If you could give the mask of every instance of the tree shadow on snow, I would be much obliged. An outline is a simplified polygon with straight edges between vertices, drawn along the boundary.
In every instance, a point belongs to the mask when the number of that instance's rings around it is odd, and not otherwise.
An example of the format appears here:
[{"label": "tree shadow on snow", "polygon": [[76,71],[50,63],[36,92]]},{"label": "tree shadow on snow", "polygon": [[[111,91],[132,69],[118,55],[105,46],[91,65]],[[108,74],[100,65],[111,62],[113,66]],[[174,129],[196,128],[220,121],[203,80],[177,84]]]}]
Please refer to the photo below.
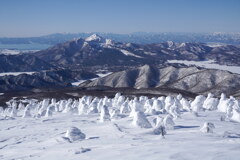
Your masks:
[{"label": "tree shadow on snow", "polygon": [[186,126],[178,125],[173,127],[175,128],[173,129],[180,129],[193,128],[197,128],[201,126]]}]

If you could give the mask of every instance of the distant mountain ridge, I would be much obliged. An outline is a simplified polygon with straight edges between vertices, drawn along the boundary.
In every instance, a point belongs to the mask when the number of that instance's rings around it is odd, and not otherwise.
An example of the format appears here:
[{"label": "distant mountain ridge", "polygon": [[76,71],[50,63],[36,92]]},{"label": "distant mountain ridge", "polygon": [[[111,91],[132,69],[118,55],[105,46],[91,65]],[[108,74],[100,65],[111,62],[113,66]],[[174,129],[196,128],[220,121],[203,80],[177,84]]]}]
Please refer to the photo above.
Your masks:
[{"label": "distant mountain ridge", "polygon": [[42,88],[48,90],[46,89],[53,88],[60,88],[69,87],[71,86],[71,82],[73,82],[77,81],[81,79],[89,79],[98,77],[97,75],[90,72],[85,71],[81,70],[77,71],[65,70],[54,70],[52,71],[43,71],[35,73],[30,75],[26,74],[22,74],[15,76],[12,75],[0,76],[0,92],[9,91],[17,91],[30,90],[34,88]]},{"label": "distant mountain ridge", "polygon": [[5,72],[23,72],[34,71],[38,71],[55,69],[58,68],[40,59],[33,55],[24,54],[20,54],[18,55],[0,55],[0,73]]},{"label": "distant mountain ridge", "polygon": [[[112,39],[119,42],[130,43],[148,44],[153,43],[160,43],[168,41],[172,41],[181,43],[184,42],[191,42],[210,43],[208,42],[217,43],[222,43],[240,45],[240,33],[217,33],[219,32],[211,33],[180,33],[170,32],[154,33],[142,32],[138,32],[127,34],[104,33],[99,32],[97,34],[103,37],[105,37],[109,39]],[[0,38],[0,43],[5,44],[28,44],[32,43],[49,44],[53,45],[67,41],[71,40],[71,39],[80,37],[85,38],[95,33],[55,33],[57,34],[52,34],[44,36],[35,37],[17,38]]]},{"label": "distant mountain ridge", "polygon": [[232,45],[218,45],[216,46],[203,43],[178,43],[171,41],[161,43],[151,44],[143,44],[127,43],[117,42],[113,40],[104,38],[98,35],[94,34],[84,39],[80,38],[76,39],[62,43],[50,48],[36,52],[31,54],[53,65],[68,66],[72,67],[77,65],[82,66],[107,65],[111,66],[118,65],[127,65],[138,66],[146,64],[161,64],[168,60],[174,59],[185,60],[194,60],[198,61],[211,59],[215,61],[220,64],[235,65],[240,65],[240,47]]},{"label": "distant mountain ridge", "polygon": [[206,94],[211,92],[219,96],[222,92],[229,95],[240,94],[240,75],[231,73],[227,71],[223,71],[214,69],[202,69],[195,67],[182,67],[178,68],[170,66],[159,69],[155,67],[147,65],[133,69],[117,72],[111,74],[105,77],[95,80],[91,82],[89,81],[81,85],[82,87],[107,86],[117,88],[128,88],[130,87],[138,89],[148,88],[148,89],[162,87],[171,89],[182,90],[198,94]]}]

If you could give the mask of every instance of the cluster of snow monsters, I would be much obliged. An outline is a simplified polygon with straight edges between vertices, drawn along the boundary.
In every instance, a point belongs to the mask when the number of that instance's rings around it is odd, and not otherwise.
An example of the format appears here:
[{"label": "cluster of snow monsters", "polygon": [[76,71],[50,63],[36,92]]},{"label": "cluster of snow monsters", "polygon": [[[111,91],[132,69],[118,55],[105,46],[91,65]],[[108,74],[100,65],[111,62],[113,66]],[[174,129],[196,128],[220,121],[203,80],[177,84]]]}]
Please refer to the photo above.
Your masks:
[{"label": "cluster of snow monsters", "polygon": [[[43,101],[29,100],[24,103],[13,100],[8,102],[8,108],[4,109],[0,107],[0,115],[6,118],[24,117],[22,118],[33,117],[38,118],[51,116],[56,112],[82,115],[95,114],[99,116],[99,121],[102,122],[109,121],[127,116],[132,117],[132,125],[144,128],[153,128],[153,133],[164,136],[166,133],[166,129],[174,129],[174,120],[181,117],[182,112],[190,112],[197,116],[199,112],[207,110],[211,111],[216,110],[225,113],[225,116],[221,117],[221,120],[230,120],[240,122],[240,102],[233,97],[227,98],[225,94],[222,94],[220,99],[213,97],[213,94],[209,93],[207,97],[200,95],[196,97],[193,101],[190,101],[180,95],[176,97],[168,96],[156,97],[149,99],[148,97],[142,96],[138,98],[130,99],[123,96],[119,93],[117,93],[114,98],[100,98],[88,96],[85,96],[76,101],[72,99],[56,101],[56,99],[44,99]],[[72,141],[81,138],[85,137],[78,128],[70,128],[65,137],[74,134],[68,138]],[[201,130],[202,132],[213,133],[214,124],[206,121]],[[159,115],[153,121],[151,124],[148,119],[148,115]]]}]

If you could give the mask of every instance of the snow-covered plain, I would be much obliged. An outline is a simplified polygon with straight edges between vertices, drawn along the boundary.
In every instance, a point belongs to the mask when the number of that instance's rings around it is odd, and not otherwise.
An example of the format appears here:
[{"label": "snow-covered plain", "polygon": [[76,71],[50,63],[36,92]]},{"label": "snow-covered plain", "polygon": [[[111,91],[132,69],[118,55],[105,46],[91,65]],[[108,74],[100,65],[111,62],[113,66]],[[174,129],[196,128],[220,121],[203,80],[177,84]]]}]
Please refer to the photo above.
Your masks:
[{"label": "snow-covered plain", "polygon": [[220,100],[209,94],[207,98],[203,96],[196,97],[194,101],[189,101],[181,96],[173,97],[171,96],[150,98],[144,97],[136,98],[131,100],[117,93],[116,96],[112,99],[106,97],[101,99],[87,96],[83,97],[78,100],[67,99],[58,101],[46,99],[42,101],[30,100],[26,99],[20,102],[25,102],[25,104],[13,100],[7,103],[9,107],[0,111],[0,159],[6,160],[13,159],[19,159],[24,160],[33,159],[39,160],[46,159],[57,160],[62,159],[75,160],[84,159],[88,160],[125,159],[149,159],[154,160],[165,159],[186,159],[193,160],[200,159],[208,160],[212,159],[221,160],[238,160],[240,148],[240,123],[239,101],[232,97],[227,99],[223,93]]},{"label": "snow-covered plain", "polygon": [[20,51],[18,50],[4,49],[2,50],[0,50],[0,56],[1,54],[8,55],[15,55],[20,54]]},{"label": "snow-covered plain", "polygon": [[31,53],[39,51],[40,50],[24,50],[10,49],[0,49],[0,56],[1,54],[6,55],[16,55],[24,53],[28,53],[31,52]]},{"label": "snow-covered plain", "polygon": [[240,74],[240,66],[233,66],[223,65],[215,64],[217,63],[213,60],[203,61],[196,61],[180,60],[169,60],[166,62],[171,63],[178,63],[188,65],[194,65],[206,68],[215,69],[230,71],[230,72]]}]

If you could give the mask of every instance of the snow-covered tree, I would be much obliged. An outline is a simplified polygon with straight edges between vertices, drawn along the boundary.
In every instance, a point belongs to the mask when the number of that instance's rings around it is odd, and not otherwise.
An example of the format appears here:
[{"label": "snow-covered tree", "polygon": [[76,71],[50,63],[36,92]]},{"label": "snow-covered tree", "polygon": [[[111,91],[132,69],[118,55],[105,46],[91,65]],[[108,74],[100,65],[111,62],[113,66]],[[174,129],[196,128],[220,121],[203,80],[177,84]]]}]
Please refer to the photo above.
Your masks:
[{"label": "snow-covered tree", "polygon": [[191,108],[193,112],[197,112],[202,111],[203,107],[203,104],[206,98],[202,95],[198,95],[200,96],[197,96],[191,104]]},{"label": "snow-covered tree", "polygon": [[152,128],[152,126],[148,120],[143,112],[138,111],[134,113],[133,118],[133,122],[132,122],[134,126],[137,126],[143,128]]},{"label": "snow-covered tree", "polygon": [[156,135],[161,135],[164,139],[164,137],[167,133],[165,127],[162,125],[159,126],[154,128],[153,133]]},{"label": "snow-covered tree", "polygon": [[85,134],[81,132],[81,130],[76,127],[72,127],[68,129],[65,135],[65,137],[69,139],[70,142],[73,142],[78,140],[82,140],[86,138],[86,135]]},{"label": "snow-covered tree", "polygon": [[203,108],[209,110],[216,110],[218,105],[219,101],[218,99],[213,97],[213,94],[209,93],[206,99],[203,104]]},{"label": "snow-covered tree", "polygon": [[32,117],[30,110],[31,105],[29,103],[25,108],[22,118],[23,116],[23,118]]},{"label": "snow-covered tree", "polygon": [[168,115],[164,117],[163,121],[163,125],[164,125],[166,129],[174,129],[174,126],[175,124],[173,120],[173,116],[169,115]]},{"label": "snow-covered tree", "polygon": [[200,130],[201,132],[206,133],[213,133],[213,129],[215,128],[214,124],[210,122],[205,122],[201,129]]},{"label": "snow-covered tree", "polygon": [[100,122],[103,122],[107,120],[110,120],[110,116],[108,106],[104,105],[101,110],[100,117]]}]

